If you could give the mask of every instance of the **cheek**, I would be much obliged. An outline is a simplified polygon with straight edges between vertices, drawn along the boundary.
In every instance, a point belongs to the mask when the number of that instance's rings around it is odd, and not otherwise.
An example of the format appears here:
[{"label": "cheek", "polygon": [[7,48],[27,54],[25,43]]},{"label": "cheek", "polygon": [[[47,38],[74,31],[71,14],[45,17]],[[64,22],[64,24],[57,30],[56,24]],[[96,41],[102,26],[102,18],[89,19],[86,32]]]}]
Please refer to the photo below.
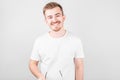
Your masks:
[{"label": "cheek", "polygon": [[65,19],[63,17],[59,19],[61,20],[60,21],[64,22]]},{"label": "cheek", "polygon": [[62,24],[64,21],[64,19],[59,20],[61,21]]},{"label": "cheek", "polygon": [[46,23],[49,24],[52,22],[50,20],[46,20]]}]

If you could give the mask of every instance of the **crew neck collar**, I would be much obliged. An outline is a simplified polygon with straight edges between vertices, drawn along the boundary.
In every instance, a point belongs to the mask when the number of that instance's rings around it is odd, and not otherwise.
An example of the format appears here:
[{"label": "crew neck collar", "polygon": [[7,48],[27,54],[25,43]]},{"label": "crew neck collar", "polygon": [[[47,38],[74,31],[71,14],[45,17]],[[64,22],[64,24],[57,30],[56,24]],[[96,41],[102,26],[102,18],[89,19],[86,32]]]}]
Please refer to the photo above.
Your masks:
[{"label": "crew neck collar", "polygon": [[49,31],[47,34],[49,38],[54,39],[56,40],[65,38],[68,34],[68,31],[66,30],[64,35],[60,37],[57,38],[55,37],[50,36],[50,35]]}]

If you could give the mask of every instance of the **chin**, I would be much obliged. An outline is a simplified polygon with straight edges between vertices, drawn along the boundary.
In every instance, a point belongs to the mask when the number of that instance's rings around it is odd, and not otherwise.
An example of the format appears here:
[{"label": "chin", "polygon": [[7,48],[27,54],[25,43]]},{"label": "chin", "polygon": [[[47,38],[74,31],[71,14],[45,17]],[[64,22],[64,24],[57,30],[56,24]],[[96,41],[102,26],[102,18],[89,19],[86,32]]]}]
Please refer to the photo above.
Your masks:
[{"label": "chin", "polygon": [[61,28],[53,26],[52,30],[55,31],[59,31]]},{"label": "chin", "polygon": [[57,32],[61,30],[57,30],[53,29],[52,31]]}]

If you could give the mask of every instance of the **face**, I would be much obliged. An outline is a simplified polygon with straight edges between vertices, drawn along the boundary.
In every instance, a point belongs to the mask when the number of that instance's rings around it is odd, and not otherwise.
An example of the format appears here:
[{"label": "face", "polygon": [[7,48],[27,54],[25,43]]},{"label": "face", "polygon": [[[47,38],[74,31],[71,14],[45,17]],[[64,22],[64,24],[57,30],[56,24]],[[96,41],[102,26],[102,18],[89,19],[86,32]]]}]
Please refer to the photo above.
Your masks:
[{"label": "face", "polygon": [[65,19],[65,17],[62,13],[62,12],[59,7],[54,7],[56,8],[46,10],[45,13],[45,19],[47,24],[52,30],[53,31],[57,32],[58,31],[62,29],[63,28],[63,24]]}]

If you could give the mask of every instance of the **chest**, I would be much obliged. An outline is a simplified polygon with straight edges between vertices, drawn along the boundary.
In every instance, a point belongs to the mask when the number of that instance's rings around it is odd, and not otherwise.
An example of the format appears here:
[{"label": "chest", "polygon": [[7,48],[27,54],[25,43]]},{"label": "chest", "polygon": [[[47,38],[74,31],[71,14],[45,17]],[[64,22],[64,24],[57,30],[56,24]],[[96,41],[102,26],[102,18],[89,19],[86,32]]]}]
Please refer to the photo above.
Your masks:
[{"label": "chest", "polygon": [[61,60],[65,61],[66,60],[73,60],[75,52],[75,49],[74,44],[69,41],[60,41],[58,42],[52,42],[42,43],[42,46],[39,47],[39,54],[43,62],[44,61],[50,61],[56,57],[60,59]]}]

